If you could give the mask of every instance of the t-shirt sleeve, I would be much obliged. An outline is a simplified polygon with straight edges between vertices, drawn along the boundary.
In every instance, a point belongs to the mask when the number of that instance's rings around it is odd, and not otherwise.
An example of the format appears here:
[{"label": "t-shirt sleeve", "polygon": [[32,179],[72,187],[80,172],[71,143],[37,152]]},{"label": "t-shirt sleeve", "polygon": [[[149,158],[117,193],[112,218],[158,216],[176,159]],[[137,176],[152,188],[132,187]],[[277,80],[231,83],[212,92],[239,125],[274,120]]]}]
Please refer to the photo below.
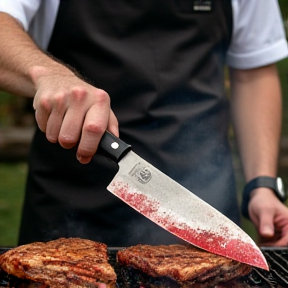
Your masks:
[{"label": "t-shirt sleeve", "polygon": [[8,14],[12,16],[20,22],[25,30],[28,31],[29,27],[30,24],[39,8],[41,0],[1,0],[0,3],[0,11]]},{"label": "t-shirt sleeve", "polygon": [[12,16],[20,22],[25,30],[29,33],[36,43],[41,49],[46,50],[48,46],[53,30],[57,15],[60,0],[0,0],[0,11],[10,14]]},{"label": "t-shirt sleeve", "polygon": [[283,21],[277,0],[264,0],[260,1],[256,0],[232,0],[233,10],[233,32],[230,46],[227,53],[226,64],[231,67],[241,69],[249,69],[271,64],[283,59],[288,56],[288,50]]}]

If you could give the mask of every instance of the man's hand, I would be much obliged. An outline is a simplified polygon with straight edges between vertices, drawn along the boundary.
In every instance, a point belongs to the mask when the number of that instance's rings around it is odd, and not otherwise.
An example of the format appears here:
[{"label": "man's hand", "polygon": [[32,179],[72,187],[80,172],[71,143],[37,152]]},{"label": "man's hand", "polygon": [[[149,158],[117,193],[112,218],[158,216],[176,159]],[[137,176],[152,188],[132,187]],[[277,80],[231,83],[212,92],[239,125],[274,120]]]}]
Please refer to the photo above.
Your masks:
[{"label": "man's hand", "polygon": [[110,108],[110,96],[104,91],[94,87],[77,77],[72,71],[61,65],[49,69],[39,66],[33,67],[30,71],[30,75],[33,80],[36,91],[33,106],[35,110],[36,120],[39,127],[45,133],[48,140],[53,143],[59,142],[62,147],[69,149],[78,144],[77,155],[77,159],[84,164],[90,162],[97,149],[100,140],[105,130],[108,130],[117,136],[119,136],[117,119]]},{"label": "man's hand", "polygon": [[257,229],[259,236],[259,246],[288,246],[288,208],[282,203],[278,199],[272,191],[268,188],[258,188],[253,191],[251,195],[251,199],[249,203],[249,212],[250,218],[253,223]]},{"label": "man's hand", "polygon": [[41,51],[34,42],[24,30],[20,23],[12,17],[5,13],[0,13],[0,27],[6,27],[0,30],[0,88],[13,94],[30,97],[34,97],[34,108],[36,112],[36,120],[40,129],[45,132],[48,140],[54,143],[59,142],[61,146],[68,149],[78,145],[77,153],[77,157],[81,163],[88,163],[96,151],[100,140],[103,134],[106,129],[118,137],[118,123],[115,116],[110,108],[110,97],[105,91],[95,88],[79,78],[69,69]]}]

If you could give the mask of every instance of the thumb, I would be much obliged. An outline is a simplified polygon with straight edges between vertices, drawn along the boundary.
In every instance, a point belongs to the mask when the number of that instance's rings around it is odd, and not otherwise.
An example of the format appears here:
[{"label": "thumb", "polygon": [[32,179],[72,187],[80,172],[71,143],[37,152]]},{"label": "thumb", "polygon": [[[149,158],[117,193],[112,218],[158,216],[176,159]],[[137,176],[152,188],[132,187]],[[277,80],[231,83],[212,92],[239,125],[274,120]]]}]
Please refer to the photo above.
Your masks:
[{"label": "thumb", "polygon": [[269,238],[274,236],[274,229],[273,214],[267,213],[262,213],[259,220],[259,233],[262,237]]}]

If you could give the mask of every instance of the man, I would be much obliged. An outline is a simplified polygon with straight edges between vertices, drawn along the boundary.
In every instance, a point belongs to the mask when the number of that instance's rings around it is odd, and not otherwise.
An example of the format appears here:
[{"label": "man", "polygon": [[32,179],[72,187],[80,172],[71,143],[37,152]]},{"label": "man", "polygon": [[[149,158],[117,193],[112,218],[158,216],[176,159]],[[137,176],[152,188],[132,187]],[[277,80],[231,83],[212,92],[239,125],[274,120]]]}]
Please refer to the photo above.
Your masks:
[{"label": "man", "polygon": [[[262,1],[229,0],[221,1],[160,0],[146,1],[51,1],[1,1],[0,2],[0,48],[0,87],[12,93],[34,98],[35,115],[38,126],[31,148],[27,185],[19,243],[46,240],[62,236],[79,236],[105,242],[111,246],[122,246],[140,243],[163,244],[179,240],[146,219],[105,190],[118,168],[96,153],[98,144],[106,129],[119,137],[118,125],[121,138],[132,146],[138,154],[212,205],[240,225],[240,219],[228,140],[229,112],[224,86],[224,67],[227,63],[231,71],[231,113],[241,154],[246,182],[268,176],[274,180],[277,174],[277,162],[281,120],[281,92],[275,62],[287,56],[287,45],[276,0]],[[267,184],[249,189],[246,208],[262,239],[260,244],[288,245],[288,210]],[[50,53],[43,53],[25,31],[29,32],[40,47]]]}]

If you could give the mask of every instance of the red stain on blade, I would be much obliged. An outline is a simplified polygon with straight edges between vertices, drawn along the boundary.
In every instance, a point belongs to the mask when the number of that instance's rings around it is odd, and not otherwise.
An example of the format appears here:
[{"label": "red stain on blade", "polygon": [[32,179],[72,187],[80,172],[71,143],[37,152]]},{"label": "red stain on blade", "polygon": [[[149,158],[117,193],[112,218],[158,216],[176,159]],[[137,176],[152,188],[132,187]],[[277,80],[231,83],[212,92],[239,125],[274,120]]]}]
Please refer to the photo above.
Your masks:
[{"label": "red stain on blade", "polygon": [[149,218],[148,215],[152,215],[153,213],[157,213],[159,209],[159,203],[155,201],[150,200],[143,194],[134,192],[132,193],[128,193],[129,189],[129,185],[125,183],[124,185],[116,185],[113,190],[114,194],[120,198],[125,202],[131,206],[142,214]]},{"label": "red stain on blade", "polygon": [[[154,199],[150,199],[145,195],[140,192],[130,188],[128,183],[120,182],[112,182],[110,185],[110,191],[139,212],[168,231],[182,239],[192,244],[210,252],[230,258],[236,259],[240,262],[246,263],[253,266],[267,270],[269,270],[269,268],[265,258],[259,250],[249,243],[244,242],[239,239],[231,237],[225,226],[221,227],[222,232],[217,235],[214,233],[199,228],[191,227],[186,223],[182,222],[168,211],[161,210],[160,203]],[[225,237],[225,235],[229,235],[229,237]]]}]

